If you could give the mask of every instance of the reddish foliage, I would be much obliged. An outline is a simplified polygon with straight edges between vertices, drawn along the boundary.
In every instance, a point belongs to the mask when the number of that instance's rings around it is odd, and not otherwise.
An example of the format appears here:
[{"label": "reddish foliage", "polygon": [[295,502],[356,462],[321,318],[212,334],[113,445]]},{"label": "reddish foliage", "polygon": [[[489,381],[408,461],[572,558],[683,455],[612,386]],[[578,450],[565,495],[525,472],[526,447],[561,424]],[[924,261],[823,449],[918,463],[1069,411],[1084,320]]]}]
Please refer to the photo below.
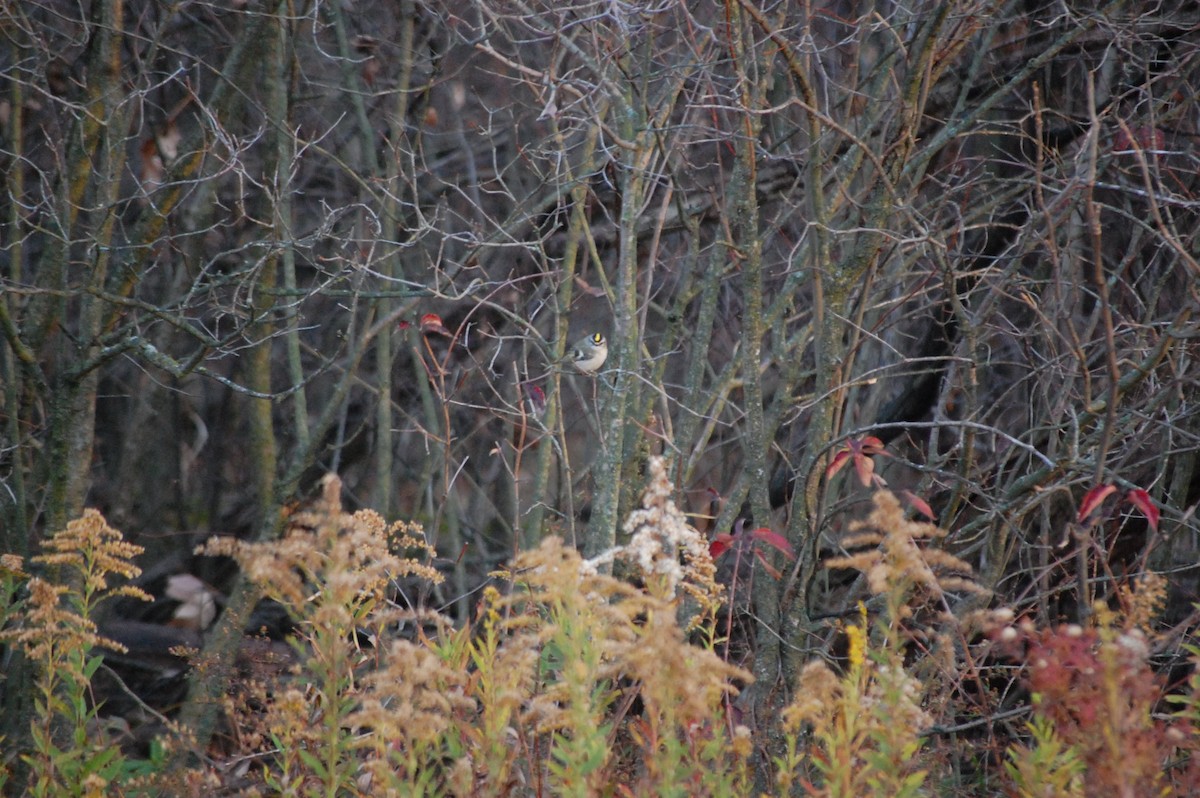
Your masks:
[{"label": "reddish foliage", "polygon": [[1181,787],[1180,780],[1196,785],[1191,770],[1169,779],[1165,770],[1182,749],[1194,745],[1194,738],[1182,721],[1151,716],[1164,695],[1161,681],[1148,664],[1148,644],[1140,631],[1088,628],[1071,625],[1038,631],[1026,623],[1002,636],[1015,658],[1022,661],[1024,674],[1036,703],[1036,712],[1050,720],[1065,743],[1076,747],[1085,764],[1085,794],[1093,797],[1158,795]]},{"label": "reddish foliage", "polygon": [[[1107,497],[1117,491],[1116,485],[1106,484],[1091,488],[1085,495],[1080,505],[1077,516],[1077,521],[1082,523],[1086,520],[1100,507]],[[1125,496],[1125,500],[1143,513],[1152,529],[1157,531],[1160,512],[1145,489],[1136,488],[1128,491]]]},{"label": "reddish foliage", "polygon": [[925,500],[908,490],[902,490],[898,493],[906,503],[930,521],[936,521],[937,518],[931,507]]},{"label": "reddish foliage", "polygon": [[846,445],[836,453],[830,462],[826,470],[827,479],[833,476],[844,467],[847,462],[852,462],[860,483],[866,488],[874,482],[878,485],[884,484],[882,479],[874,474],[874,462],[871,458],[875,455],[886,455],[884,444],[879,438],[872,436],[865,436],[859,439],[851,439],[847,441]]},{"label": "reddish foliage", "polygon": [[437,334],[449,337],[451,334],[445,327],[439,315],[432,313],[427,313],[422,316],[420,322],[420,328],[422,333],[427,334]]},{"label": "reddish foliage", "polygon": [[789,560],[795,560],[795,555],[789,542],[782,535],[764,527],[744,532],[740,518],[733,534],[723,533],[719,534],[710,542],[709,553],[714,560],[727,551],[742,544],[751,545],[755,556],[773,578],[780,578],[780,573],[767,560],[759,544],[765,544],[777,550]]},{"label": "reddish foliage", "polygon": [[1131,489],[1126,496],[1128,502],[1140,510],[1145,516],[1151,528],[1157,532],[1160,513],[1158,509],[1153,503],[1148,492],[1142,489]]},{"label": "reddish foliage", "polygon": [[1109,495],[1116,491],[1116,487],[1110,484],[1095,487],[1088,491],[1080,505],[1077,517],[1078,522],[1082,522],[1090,516],[1103,502]]}]

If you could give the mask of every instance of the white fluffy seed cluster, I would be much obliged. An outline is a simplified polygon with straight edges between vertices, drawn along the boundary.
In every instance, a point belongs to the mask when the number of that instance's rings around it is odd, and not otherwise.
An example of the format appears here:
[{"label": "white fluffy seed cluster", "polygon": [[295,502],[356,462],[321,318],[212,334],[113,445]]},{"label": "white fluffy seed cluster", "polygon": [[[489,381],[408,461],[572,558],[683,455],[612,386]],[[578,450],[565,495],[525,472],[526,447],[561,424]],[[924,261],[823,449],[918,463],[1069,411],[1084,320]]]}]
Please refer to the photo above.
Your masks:
[{"label": "white fluffy seed cluster", "polygon": [[674,596],[680,583],[685,579],[685,569],[680,555],[684,553],[686,561],[708,556],[707,544],[700,532],[688,522],[671,497],[672,490],[664,458],[650,457],[648,486],[643,498],[643,508],[631,512],[622,529],[631,538],[620,555],[636,564],[645,576],[659,576],[666,580],[665,588],[668,596]]}]

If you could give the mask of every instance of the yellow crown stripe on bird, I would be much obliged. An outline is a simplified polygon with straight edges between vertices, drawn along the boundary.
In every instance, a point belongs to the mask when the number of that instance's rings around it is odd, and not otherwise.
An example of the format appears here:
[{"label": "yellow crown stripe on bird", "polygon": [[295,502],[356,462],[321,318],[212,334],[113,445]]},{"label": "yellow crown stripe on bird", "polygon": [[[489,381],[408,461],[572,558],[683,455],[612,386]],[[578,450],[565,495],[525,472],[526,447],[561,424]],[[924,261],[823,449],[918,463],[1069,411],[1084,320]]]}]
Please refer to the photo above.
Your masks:
[{"label": "yellow crown stripe on bird", "polygon": [[606,361],[608,350],[607,342],[601,333],[597,332],[578,340],[567,357],[577,370],[586,374],[596,373]]}]

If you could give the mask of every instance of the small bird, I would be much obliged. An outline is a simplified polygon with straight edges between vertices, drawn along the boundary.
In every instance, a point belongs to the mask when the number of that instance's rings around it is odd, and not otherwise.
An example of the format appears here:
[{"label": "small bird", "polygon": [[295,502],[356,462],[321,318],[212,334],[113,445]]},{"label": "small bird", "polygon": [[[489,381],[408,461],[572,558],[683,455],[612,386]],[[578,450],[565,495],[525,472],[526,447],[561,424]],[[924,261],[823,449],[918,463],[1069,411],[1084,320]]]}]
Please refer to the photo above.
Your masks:
[{"label": "small bird", "polygon": [[572,364],[576,369],[585,374],[594,374],[602,367],[606,360],[608,352],[608,345],[602,333],[596,332],[577,341],[564,359]]}]

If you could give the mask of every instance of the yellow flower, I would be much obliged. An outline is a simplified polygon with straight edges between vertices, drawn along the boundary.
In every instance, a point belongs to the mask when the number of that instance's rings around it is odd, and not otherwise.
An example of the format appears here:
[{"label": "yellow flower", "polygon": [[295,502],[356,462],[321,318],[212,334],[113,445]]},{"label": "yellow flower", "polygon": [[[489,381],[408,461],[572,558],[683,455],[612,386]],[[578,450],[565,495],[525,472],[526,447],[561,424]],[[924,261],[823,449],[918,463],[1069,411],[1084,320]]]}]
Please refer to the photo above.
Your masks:
[{"label": "yellow flower", "polygon": [[859,610],[863,625],[851,625],[846,630],[849,646],[849,660],[851,669],[856,669],[862,666],[864,662],[867,643],[866,622],[866,605],[859,601]]}]

